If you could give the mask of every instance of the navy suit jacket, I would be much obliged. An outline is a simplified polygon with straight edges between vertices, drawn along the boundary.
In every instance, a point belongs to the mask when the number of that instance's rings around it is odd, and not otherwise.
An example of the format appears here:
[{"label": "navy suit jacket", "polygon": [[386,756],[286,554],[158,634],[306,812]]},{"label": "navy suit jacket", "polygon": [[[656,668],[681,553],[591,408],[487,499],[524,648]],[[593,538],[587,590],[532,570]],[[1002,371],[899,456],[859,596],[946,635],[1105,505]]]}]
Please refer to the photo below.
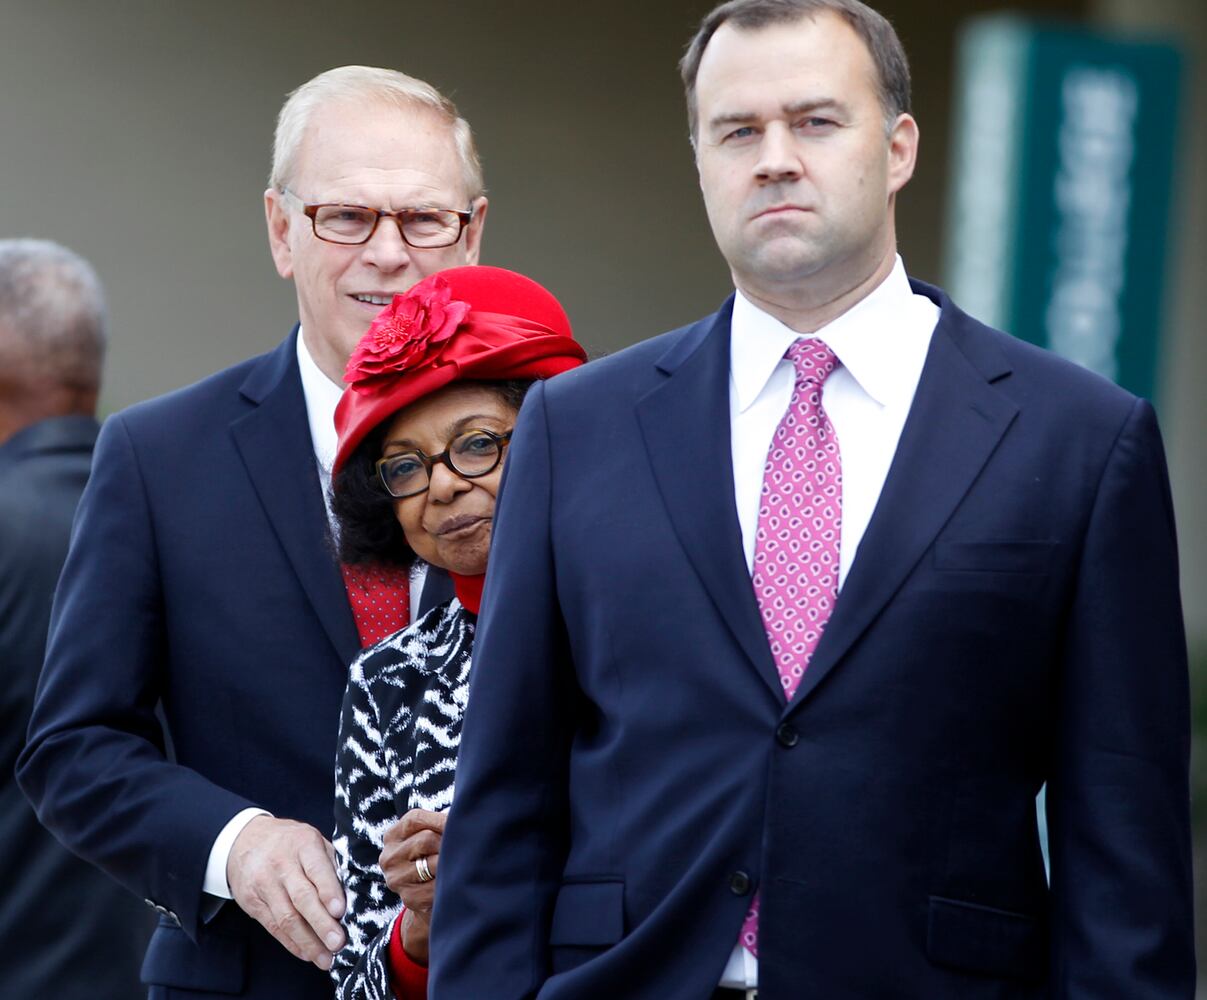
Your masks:
[{"label": "navy suit jacket", "polygon": [[[162,915],[141,970],[155,997],[168,988],[260,998],[330,998],[333,989],[326,974],[294,958],[234,904],[226,903],[208,923],[202,910],[204,870],[214,839],[234,813],[250,805],[330,831],[333,812],[333,761],[347,665],[359,650],[357,631],[332,551],[292,335],[273,352],[108,418],[101,431],[54,607],[48,653],[18,777],[45,824],[66,844],[157,907]],[[169,756],[155,712],[161,701],[175,753]]]},{"label": "navy suit jacket", "polygon": [[[761,893],[759,971],[761,1000],[892,996],[899,1000],[1190,999],[1194,986],[1188,804],[1187,675],[1172,512],[1162,448],[1151,407],[1098,377],[968,318],[936,289],[914,284],[942,307],[920,383],[881,496],[823,637],[793,701],[785,703],[756,608],[735,509],[728,409],[730,303],[716,315],[533,388],[518,422],[500,499],[452,810],[442,849],[431,946],[434,1000],[705,999],[718,982],[754,891]],[[1048,886],[1038,840],[1035,795],[1047,781],[1052,885]]]}]

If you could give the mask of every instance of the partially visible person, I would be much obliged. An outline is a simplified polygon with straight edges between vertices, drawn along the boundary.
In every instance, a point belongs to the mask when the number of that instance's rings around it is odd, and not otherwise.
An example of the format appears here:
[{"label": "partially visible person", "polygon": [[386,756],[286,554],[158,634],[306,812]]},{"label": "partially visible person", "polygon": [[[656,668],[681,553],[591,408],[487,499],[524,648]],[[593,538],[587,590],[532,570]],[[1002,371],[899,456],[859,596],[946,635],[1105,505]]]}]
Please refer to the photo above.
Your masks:
[{"label": "partially visible person", "polygon": [[[263,195],[270,250],[279,275],[293,281],[300,322],[275,349],[179,391],[117,413],[105,423],[55,603],[46,662],[18,777],[45,824],[69,846],[149,901],[161,916],[141,971],[154,1000],[183,995],[302,1000],[330,999],[330,958],[344,945],[342,891],[330,853],[332,765],[347,666],[366,643],[407,623],[410,599],[405,575],[386,579],[342,570],[333,553],[324,490],[336,444],[333,418],[348,356],[384,303],[435,271],[477,261],[487,205],[470,128],[447,99],[423,81],[386,69],[347,65],[318,75],[289,96],[278,117],[269,189]],[[155,710],[161,702],[176,756],[167,756]]]},{"label": "partially visible person", "polygon": [[488,558],[495,500],[516,415],[531,382],[577,367],[586,358],[558,301],[539,284],[514,272],[492,267],[465,267],[442,272],[401,295],[370,328],[348,365],[346,391],[335,416],[339,434],[333,501],[344,563],[408,567],[416,558],[450,572],[456,596],[364,652],[352,666],[344,702],[336,764],[335,851],[347,893],[348,944],[337,956],[332,970],[340,1000],[376,1000],[394,995],[410,1000],[427,997],[428,926],[445,812],[451,804],[462,716],[467,698],[475,629]]},{"label": "partially visible person", "polygon": [[91,265],[66,247],[42,239],[0,240],[0,672],[0,884],[5,888],[0,910],[0,941],[13,960],[4,963],[1,991],[5,996],[70,1000],[135,997],[140,991],[137,972],[153,923],[141,901],[62,846],[39,822],[13,777],[42,665],[53,592],[67,551],[73,515],[89,474],[91,453],[99,429],[95,415],[107,337],[105,304],[101,285]]}]

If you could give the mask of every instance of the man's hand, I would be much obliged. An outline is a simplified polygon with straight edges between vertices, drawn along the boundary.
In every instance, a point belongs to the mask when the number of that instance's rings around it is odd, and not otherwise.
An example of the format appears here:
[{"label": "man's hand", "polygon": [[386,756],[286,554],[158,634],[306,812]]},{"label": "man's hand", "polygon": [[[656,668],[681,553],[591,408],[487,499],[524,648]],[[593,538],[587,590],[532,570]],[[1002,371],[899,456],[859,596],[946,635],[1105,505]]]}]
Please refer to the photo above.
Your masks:
[{"label": "man's hand", "polygon": [[[447,814],[413,808],[387,830],[383,838],[383,848],[379,860],[387,886],[401,898],[408,911],[413,911],[425,917],[430,916],[434,895],[439,853]],[[416,861],[426,857],[428,870],[433,879],[425,881],[420,878]]]},{"label": "man's hand", "polygon": [[346,938],[338,919],[346,909],[344,893],[334,867],[332,846],[311,825],[260,815],[249,822],[234,841],[227,864],[227,878],[234,900],[295,956],[311,962],[325,971],[331,968],[333,954],[341,949]]}]

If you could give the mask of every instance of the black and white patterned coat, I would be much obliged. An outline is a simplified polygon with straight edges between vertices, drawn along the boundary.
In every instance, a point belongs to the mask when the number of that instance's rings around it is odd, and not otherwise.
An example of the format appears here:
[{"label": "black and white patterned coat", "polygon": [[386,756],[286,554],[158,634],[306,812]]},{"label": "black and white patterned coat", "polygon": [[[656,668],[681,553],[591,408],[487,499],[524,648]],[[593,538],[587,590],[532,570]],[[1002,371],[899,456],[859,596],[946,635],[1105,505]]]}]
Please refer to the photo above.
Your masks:
[{"label": "black and white patterned coat", "polygon": [[331,971],[340,1000],[392,1000],[387,953],[392,926],[402,906],[398,897],[387,888],[378,861],[386,829],[411,808],[442,811],[452,805],[454,774],[467,693],[476,618],[455,599],[435,608],[403,630],[364,651],[352,664],[343,704],[335,774],[336,791],[334,844],[338,870],[346,891],[347,909],[343,920],[349,941],[335,958]]}]

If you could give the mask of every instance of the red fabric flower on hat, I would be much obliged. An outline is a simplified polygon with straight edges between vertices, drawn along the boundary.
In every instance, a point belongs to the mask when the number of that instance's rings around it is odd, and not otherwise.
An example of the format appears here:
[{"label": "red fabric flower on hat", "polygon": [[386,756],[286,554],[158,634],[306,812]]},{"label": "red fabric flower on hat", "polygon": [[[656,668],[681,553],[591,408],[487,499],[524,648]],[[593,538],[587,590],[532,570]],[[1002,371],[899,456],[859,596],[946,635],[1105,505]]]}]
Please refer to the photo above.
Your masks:
[{"label": "red fabric flower on hat", "polygon": [[452,300],[452,291],[447,281],[437,274],[422,282],[404,294],[396,295],[391,304],[377,316],[351,356],[345,370],[345,381],[355,388],[367,389],[369,384],[382,376],[393,375],[420,365],[435,357],[464,320],[471,308],[469,303]]}]

